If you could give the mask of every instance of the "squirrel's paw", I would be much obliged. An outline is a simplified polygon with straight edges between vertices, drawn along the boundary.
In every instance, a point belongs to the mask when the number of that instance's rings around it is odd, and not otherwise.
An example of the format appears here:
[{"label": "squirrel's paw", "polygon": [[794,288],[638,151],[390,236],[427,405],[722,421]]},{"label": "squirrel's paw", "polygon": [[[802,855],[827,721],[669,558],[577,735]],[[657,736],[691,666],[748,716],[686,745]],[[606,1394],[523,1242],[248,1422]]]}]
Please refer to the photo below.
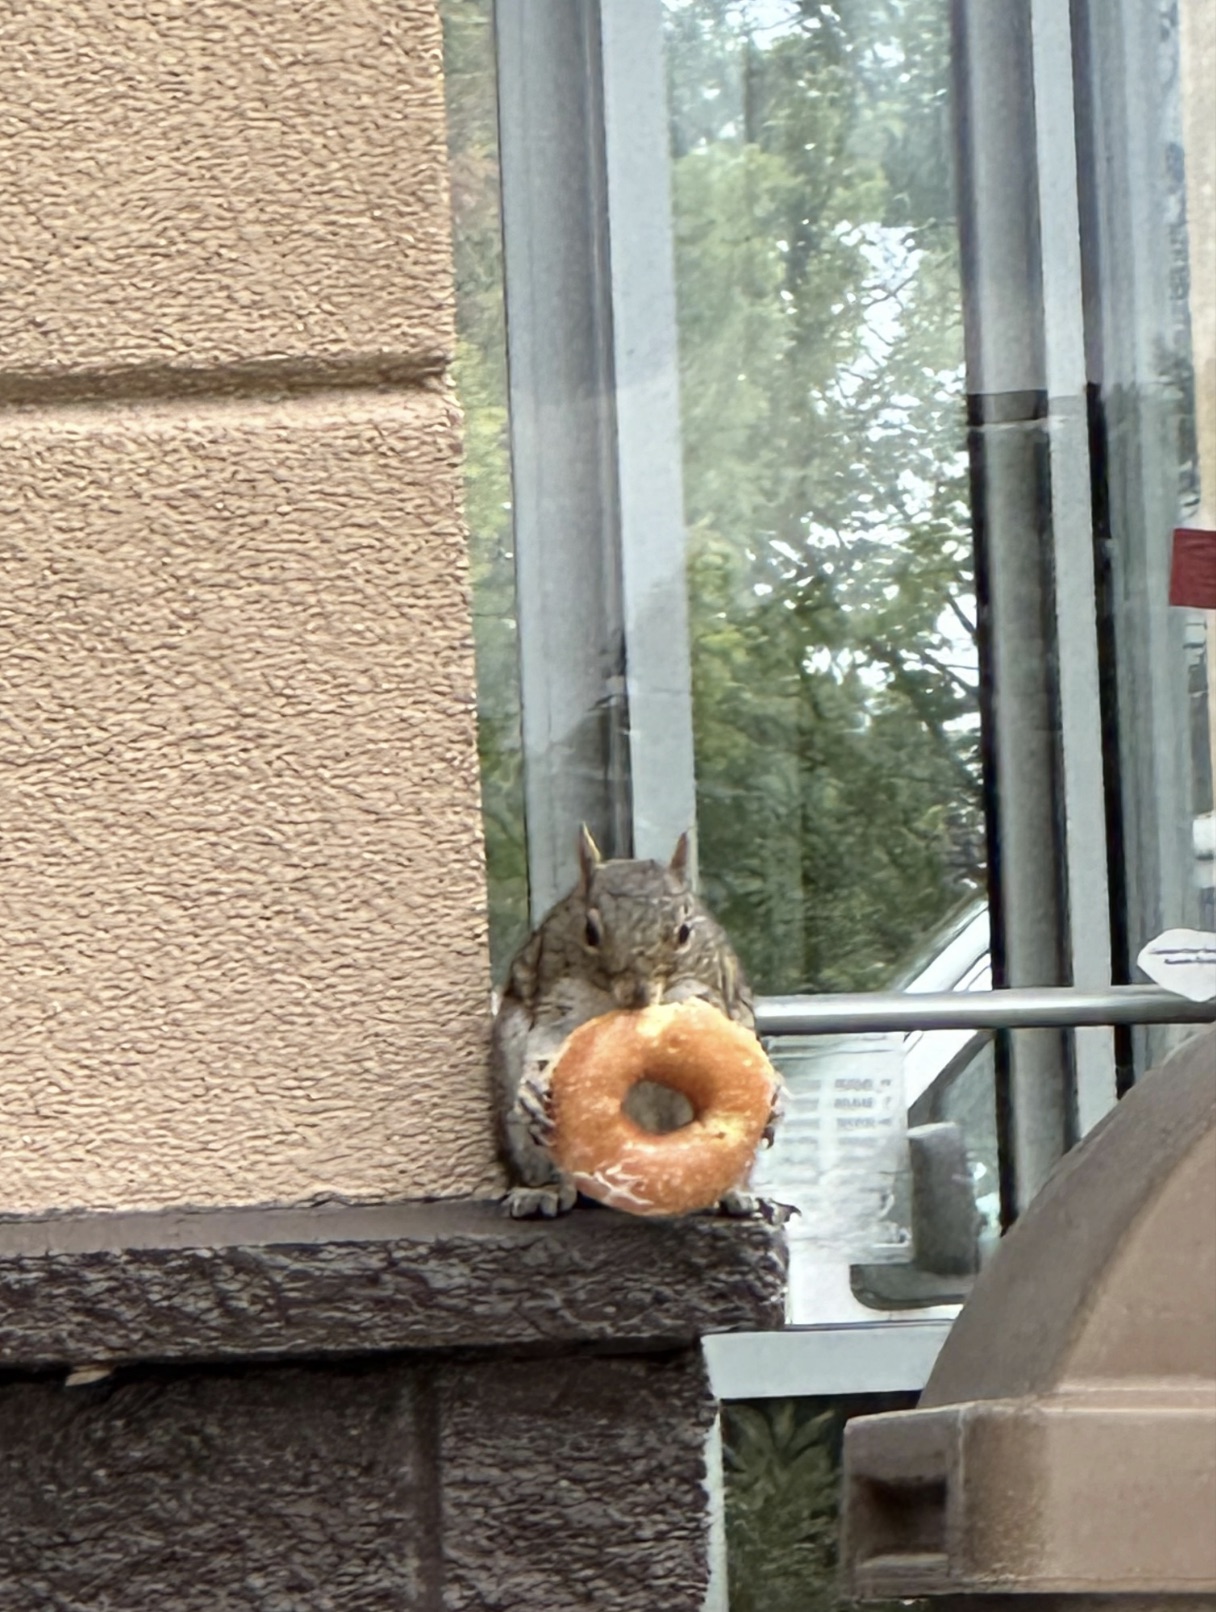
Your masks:
[{"label": "squirrel's paw", "polygon": [[577,1197],[577,1191],[573,1183],[567,1180],[560,1180],[545,1186],[517,1186],[510,1189],[503,1199],[505,1210],[513,1218],[554,1218],[572,1209]]},{"label": "squirrel's paw", "polygon": [[783,1225],[791,1215],[800,1212],[792,1206],[781,1204],[741,1189],[735,1188],[728,1191],[719,1201],[717,1208],[719,1215],[731,1218],[760,1218],[773,1225]]},{"label": "squirrel's paw", "polygon": [[784,1204],[738,1189],[732,1189],[719,1200],[716,1212],[721,1216],[732,1218],[758,1218],[773,1226],[782,1227],[793,1216],[802,1213],[795,1206]]},{"label": "squirrel's paw", "polygon": [[553,1134],[553,1119],[549,1106],[550,1090],[547,1065],[542,1065],[526,1074],[520,1084],[517,1096],[517,1106],[523,1118],[526,1130],[538,1147],[544,1148],[548,1146]]}]

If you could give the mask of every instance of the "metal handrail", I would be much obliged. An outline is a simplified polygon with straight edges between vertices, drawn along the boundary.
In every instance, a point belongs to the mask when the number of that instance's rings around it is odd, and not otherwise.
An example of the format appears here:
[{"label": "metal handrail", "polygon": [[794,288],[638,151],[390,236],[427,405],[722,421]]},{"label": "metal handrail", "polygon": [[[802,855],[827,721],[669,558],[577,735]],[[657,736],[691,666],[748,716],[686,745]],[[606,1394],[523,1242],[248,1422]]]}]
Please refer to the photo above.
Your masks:
[{"label": "metal handrail", "polygon": [[1216,1001],[1195,1002],[1155,986],[1130,985],[1090,991],[1071,987],[1028,987],[969,992],[888,992],[762,997],[756,1000],[757,1033],[767,1036],[817,1035],[826,1033],[957,1029],[1067,1028],[1102,1025],[1216,1022]]}]

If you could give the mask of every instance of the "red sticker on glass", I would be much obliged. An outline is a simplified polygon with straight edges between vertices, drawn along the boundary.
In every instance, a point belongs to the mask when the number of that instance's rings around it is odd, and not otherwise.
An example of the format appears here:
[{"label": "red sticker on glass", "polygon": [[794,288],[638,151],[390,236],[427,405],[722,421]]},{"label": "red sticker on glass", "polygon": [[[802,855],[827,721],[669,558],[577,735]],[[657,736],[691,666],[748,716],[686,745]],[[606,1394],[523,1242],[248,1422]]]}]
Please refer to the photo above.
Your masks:
[{"label": "red sticker on glass", "polygon": [[1173,534],[1173,549],[1169,596],[1169,604],[1198,609],[1216,610],[1216,531],[1191,528],[1176,528]]}]

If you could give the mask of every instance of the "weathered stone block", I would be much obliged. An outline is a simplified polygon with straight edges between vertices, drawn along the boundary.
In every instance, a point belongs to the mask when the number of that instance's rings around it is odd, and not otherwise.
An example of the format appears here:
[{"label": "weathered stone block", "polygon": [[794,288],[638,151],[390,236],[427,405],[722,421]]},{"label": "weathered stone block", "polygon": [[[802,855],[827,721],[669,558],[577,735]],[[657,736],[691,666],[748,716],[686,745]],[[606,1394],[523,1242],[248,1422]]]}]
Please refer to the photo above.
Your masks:
[{"label": "weathered stone block", "polygon": [[26,1612],[105,1607],[108,1612],[530,1612],[699,1612],[707,1579],[705,1439],[714,1411],[698,1350],[626,1357],[383,1359],[352,1365],[140,1372],[79,1389],[44,1380],[0,1386],[0,1606]]},{"label": "weathered stone block", "polygon": [[406,1204],[380,1207],[72,1218],[0,1224],[0,1369],[146,1360],[189,1362],[415,1349],[590,1344],[636,1347],[688,1344],[708,1332],[781,1326],[785,1272],[784,1236],[762,1222],[731,1222],[704,1215],[679,1222],[645,1221],[597,1209],[581,1209],[557,1223],[513,1222],[494,1204]]},{"label": "weathered stone block", "polygon": [[444,1612],[700,1612],[708,1580],[705,1445],[715,1410],[698,1350],[673,1355],[504,1362],[439,1375],[443,1490]]},{"label": "weathered stone block", "polygon": [[395,1363],[372,1370],[283,1368],[181,1375],[154,1374],[115,1385],[70,1390],[51,1382],[0,1387],[0,1606],[19,1612],[72,1608],[133,1612],[431,1612],[439,1583],[436,1487],[425,1377]]}]

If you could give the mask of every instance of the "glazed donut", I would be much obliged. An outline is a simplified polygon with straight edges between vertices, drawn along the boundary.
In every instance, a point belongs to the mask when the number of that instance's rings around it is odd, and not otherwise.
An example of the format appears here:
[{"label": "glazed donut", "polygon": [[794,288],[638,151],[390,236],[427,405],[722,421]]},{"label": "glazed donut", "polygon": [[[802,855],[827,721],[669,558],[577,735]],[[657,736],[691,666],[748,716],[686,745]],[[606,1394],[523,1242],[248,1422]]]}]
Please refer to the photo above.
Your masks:
[{"label": "glazed donut", "polygon": [[[576,1028],[561,1047],[551,1073],[550,1103],[553,1131],[548,1146],[556,1165],[573,1180],[579,1191],[612,1207],[639,1215],[676,1215],[714,1206],[726,1192],[744,1183],[770,1116],[778,1081],[755,1035],[707,1003],[697,999],[605,1014]],[[681,1128],[659,1135],[641,1128],[622,1108],[628,1092],[642,1079],[675,1089],[690,1102],[694,1118]]]}]

